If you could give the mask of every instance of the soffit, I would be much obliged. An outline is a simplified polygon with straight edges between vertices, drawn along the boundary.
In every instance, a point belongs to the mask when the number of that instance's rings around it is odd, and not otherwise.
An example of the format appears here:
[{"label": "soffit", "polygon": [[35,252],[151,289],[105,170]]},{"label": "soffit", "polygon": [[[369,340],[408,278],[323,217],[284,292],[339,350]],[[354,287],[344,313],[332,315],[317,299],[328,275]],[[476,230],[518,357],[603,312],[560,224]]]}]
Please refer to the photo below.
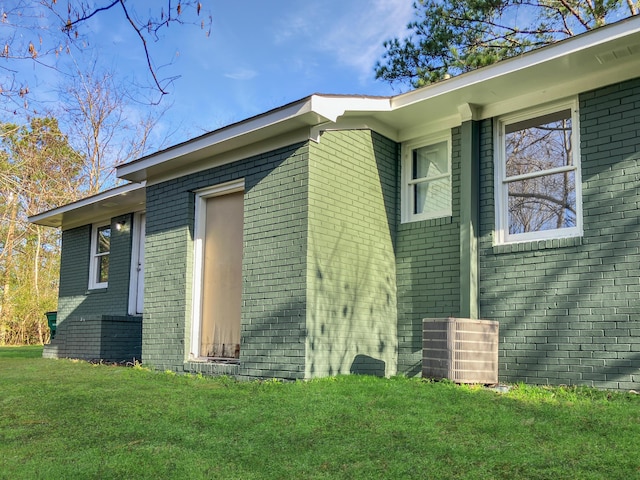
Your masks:
[{"label": "soffit", "polygon": [[[614,83],[637,77],[640,73],[640,17],[635,17],[538,50],[401,95],[391,98],[391,110],[367,114],[373,118],[397,131],[396,141],[403,141],[439,128],[449,128],[451,122],[459,124],[461,120],[459,109],[461,105],[469,104],[473,106],[475,119],[487,118],[531,106],[553,101]],[[361,117],[363,112],[351,111],[344,116]]]},{"label": "soffit", "polygon": [[53,227],[60,227],[64,230],[105,220],[127,213],[144,210],[146,199],[144,184],[131,183],[101,193],[58,208],[29,217],[29,221],[38,225]]}]

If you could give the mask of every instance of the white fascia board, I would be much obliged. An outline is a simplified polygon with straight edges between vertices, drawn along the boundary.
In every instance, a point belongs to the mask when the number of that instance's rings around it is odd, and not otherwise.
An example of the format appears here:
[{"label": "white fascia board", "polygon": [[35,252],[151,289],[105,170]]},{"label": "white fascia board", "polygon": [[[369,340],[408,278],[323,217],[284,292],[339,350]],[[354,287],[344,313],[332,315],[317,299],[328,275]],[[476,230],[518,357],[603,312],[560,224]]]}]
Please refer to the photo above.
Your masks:
[{"label": "white fascia board", "polygon": [[533,106],[556,102],[565,99],[574,98],[577,94],[610,84],[614,78],[617,83],[639,76],[630,69],[628,64],[618,65],[589,75],[576,77],[573,81],[549,86],[532,91],[528,91],[517,97],[513,97],[503,101],[498,101],[488,105],[484,105],[480,110],[480,118],[490,118],[502,115]]},{"label": "white fascia board", "polygon": [[533,67],[551,60],[563,57],[640,32],[640,16],[634,16],[611,25],[605,26],[523,54],[519,56],[504,60],[493,65],[478,69],[392,98],[391,105],[394,110],[431,98],[446,94],[451,94],[456,91],[474,85],[483,83],[508,74]]},{"label": "white fascia board", "polygon": [[187,157],[193,157],[197,159],[206,158],[207,150],[211,147],[271,126],[303,115],[312,111],[311,106],[311,96],[301,100],[264,114],[224,127],[201,136],[131,162],[117,167],[117,176],[128,180],[142,179],[146,180],[146,170],[171,160]]},{"label": "white fascia board", "polygon": [[155,175],[150,179],[146,181],[148,186],[154,185],[182,176],[193,174],[208,169],[217,167],[255,156],[263,153],[303,142],[309,139],[309,127],[283,134],[262,140],[256,144],[250,144],[245,147],[241,147],[220,153],[212,157],[199,162],[182,165],[175,169]]},{"label": "white fascia board", "polygon": [[[304,99],[263,114],[209,133],[197,138],[121,166],[117,168],[117,176],[132,181],[140,181],[149,179],[151,169],[162,176],[166,173],[159,171],[165,163],[167,172],[172,171],[176,173],[184,168],[193,168],[186,165],[227,152],[263,142],[265,138],[271,138],[291,132],[304,126],[311,128],[318,124],[335,121],[348,110],[359,109],[366,111],[390,110],[389,97],[362,97],[314,94]],[[174,168],[170,168],[167,162],[174,162],[179,159],[184,160]]]},{"label": "white fascia board", "polygon": [[317,143],[320,143],[320,136],[322,132],[332,130],[348,130],[353,129],[358,130],[367,129],[374,130],[392,139],[397,139],[398,133],[396,129],[366,114],[391,112],[391,97],[342,96],[325,96],[313,95],[314,106],[326,116],[330,121],[312,126],[310,130],[309,139]]},{"label": "white fascia board", "polygon": [[28,217],[29,222],[42,226],[70,228],[102,220],[143,208],[144,194],[146,183],[129,183],[71,203]]}]

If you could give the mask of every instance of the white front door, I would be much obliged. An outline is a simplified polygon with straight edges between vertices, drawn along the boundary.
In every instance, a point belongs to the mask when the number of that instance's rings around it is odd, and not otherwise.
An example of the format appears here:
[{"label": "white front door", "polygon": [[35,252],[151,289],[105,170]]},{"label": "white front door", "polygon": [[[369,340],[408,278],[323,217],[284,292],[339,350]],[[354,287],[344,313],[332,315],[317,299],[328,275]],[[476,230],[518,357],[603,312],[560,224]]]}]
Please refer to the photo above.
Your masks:
[{"label": "white front door", "polygon": [[132,315],[143,313],[144,299],[144,251],[146,218],[144,213],[136,213],[134,217],[132,247],[131,266],[129,312]]},{"label": "white front door", "polygon": [[139,228],[138,243],[137,247],[138,251],[137,272],[137,282],[136,309],[136,313],[143,313],[144,297],[144,255],[145,233],[146,217],[144,213],[139,215],[139,223],[138,221]]}]

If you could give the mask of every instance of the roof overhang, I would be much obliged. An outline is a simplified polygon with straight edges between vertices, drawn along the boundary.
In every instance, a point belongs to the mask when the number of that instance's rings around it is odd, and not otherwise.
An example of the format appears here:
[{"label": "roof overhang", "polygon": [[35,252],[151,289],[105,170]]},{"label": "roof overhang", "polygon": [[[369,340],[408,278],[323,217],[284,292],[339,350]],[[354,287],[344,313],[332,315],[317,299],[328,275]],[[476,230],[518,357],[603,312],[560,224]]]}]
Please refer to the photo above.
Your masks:
[{"label": "roof overhang", "polygon": [[30,222],[67,229],[124,213],[143,209],[145,200],[144,182],[155,182],[193,172],[293,143],[302,139],[319,139],[321,130],[337,128],[372,128],[400,142],[450,128],[470,119],[480,120],[535,105],[539,105],[640,76],[640,16],[635,16],[554,44],[426,87],[393,97],[377,97],[316,94],[123,165],[117,168],[118,177],[135,182],[83,200],[31,217]]},{"label": "roof overhang", "polygon": [[394,97],[376,97],[316,94],[265,113],[214,131],[197,138],[118,167],[117,176],[132,181],[162,179],[198,170],[203,160],[227,157],[232,161],[240,157],[229,156],[229,152],[258,152],[260,148],[274,147],[274,139],[295,132],[307,132],[305,138],[316,138],[317,131],[337,125],[359,125],[379,126],[382,132],[397,141],[404,141],[427,133],[452,127],[469,118],[486,118],[527,106],[541,104],[638,76],[640,51],[640,15],[562,41],[486,67]]},{"label": "roof overhang", "polygon": [[129,183],[81,200],[29,217],[29,221],[38,225],[53,227],[60,227],[64,230],[108,219],[122,214],[144,210],[146,200],[144,183]]},{"label": "roof overhang", "polygon": [[141,181],[161,177],[173,171],[192,169],[194,164],[236,150],[302,130],[308,133],[311,127],[328,122],[335,122],[349,108],[357,108],[363,111],[384,111],[390,109],[390,99],[386,97],[377,97],[333,95],[314,95],[265,113],[211,132],[194,139],[118,167],[116,176],[132,181]]},{"label": "roof overhang", "polygon": [[377,112],[362,112],[355,109],[348,110],[342,119],[369,118],[387,125],[391,130],[396,132],[395,141],[404,141],[440,129],[450,128],[471,117],[478,119],[488,118],[534,105],[539,105],[604,86],[640,76],[640,15],[562,41],[534,51],[403,94],[391,98],[389,110]]}]

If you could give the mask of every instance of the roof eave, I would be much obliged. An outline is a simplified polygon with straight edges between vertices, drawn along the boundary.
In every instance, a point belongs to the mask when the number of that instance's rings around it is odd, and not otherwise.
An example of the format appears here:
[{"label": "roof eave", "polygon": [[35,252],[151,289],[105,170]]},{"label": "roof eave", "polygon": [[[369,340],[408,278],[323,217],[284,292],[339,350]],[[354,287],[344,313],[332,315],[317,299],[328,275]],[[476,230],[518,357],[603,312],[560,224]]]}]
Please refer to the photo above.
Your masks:
[{"label": "roof eave", "polygon": [[183,168],[200,161],[238,148],[257,143],[263,140],[304,128],[308,128],[328,122],[333,122],[349,108],[360,108],[377,111],[381,108],[390,108],[390,97],[358,97],[335,95],[321,95],[315,94],[296,102],[214,131],[175,146],[117,167],[117,176],[130,181],[143,181],[167,171],[175,170],[176,166]]},{"label": "roof eave", "polygon": [[55,227],[60,227],[64,230],[114,217],[126,213],[143,210],[145,206],[145,182],[141,183],[129,183],[57,208],[35,215],[28,217],[29,222],[42,226]]},{"label": "roof eave", "polygon": [[430,98],[446,93],[450,93],[472,85],[481,84],[517,71],[528,69],[540,64],[599,46],[640,32],[640,16],[634,16],[603,27],[598,28],[544,47],[530,51],[516,57],[509,58],[492,65],[458,75],[452,78],[392,97],[391,105],[394,110]]}]

